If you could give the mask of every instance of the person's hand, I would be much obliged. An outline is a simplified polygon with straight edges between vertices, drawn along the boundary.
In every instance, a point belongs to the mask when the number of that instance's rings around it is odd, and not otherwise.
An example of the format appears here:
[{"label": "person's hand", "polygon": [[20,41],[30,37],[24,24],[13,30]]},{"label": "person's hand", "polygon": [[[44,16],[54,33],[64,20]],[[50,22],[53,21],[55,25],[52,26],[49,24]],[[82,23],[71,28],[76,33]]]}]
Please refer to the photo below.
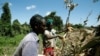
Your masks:
[{"label": "person's hand", "polygon": [[61,40],[63,45],[65,45],[66,40],[65,42],[66,39],[63,37],[59,35],[58,36],[60,40]]},{"label": "person's hand", "polygon": [[63,39],[63,37],[59,35],[56,36],[60,38],[58,39]]}]

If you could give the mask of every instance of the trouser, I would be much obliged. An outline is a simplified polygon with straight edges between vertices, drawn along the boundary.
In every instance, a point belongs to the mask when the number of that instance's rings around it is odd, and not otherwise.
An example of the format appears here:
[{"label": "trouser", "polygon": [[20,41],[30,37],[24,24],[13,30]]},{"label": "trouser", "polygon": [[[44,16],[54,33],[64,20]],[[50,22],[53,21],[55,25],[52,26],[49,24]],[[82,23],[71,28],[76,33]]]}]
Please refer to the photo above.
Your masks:
[{"label": "trouser", "polygon": [[47,56],[54,56],[54,47],[48,47],[44,48],[44,55]]}]

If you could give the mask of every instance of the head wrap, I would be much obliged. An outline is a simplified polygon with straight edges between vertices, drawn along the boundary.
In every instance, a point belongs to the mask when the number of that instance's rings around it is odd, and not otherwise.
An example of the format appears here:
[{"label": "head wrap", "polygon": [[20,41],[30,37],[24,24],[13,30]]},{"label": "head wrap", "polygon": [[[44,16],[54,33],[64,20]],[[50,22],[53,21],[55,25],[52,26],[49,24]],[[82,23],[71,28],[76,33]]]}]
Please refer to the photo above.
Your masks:
[{"label": "head wrap", "polygon": [[53,24],[53,20],[51,19],[47,19],[47,25],[52,25]]}]

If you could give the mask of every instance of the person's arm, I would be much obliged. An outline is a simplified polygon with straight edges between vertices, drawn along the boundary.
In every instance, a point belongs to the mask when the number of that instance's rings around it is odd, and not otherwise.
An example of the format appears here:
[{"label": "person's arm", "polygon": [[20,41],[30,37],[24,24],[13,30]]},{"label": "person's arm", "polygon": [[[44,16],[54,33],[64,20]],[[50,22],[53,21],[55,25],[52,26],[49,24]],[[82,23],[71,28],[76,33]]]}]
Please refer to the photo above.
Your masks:
[{"label": "person's arm", "polygon": [[45,37],[48,39],[52,39],[57,37],[58,36],[47,34],[45,34]]},{"label": "person's arm", "polygon": [[22,52],[22,56],[38,56],[38,44],[32,41],[30,41],[24,44],[26,45],[24,46]]},{"label": "person's arm", "polygon": [[59,37],[61,39],[63,39],[63,37],[57,34],[55,35],[45,34],[45,36],[47,39],[51,39]]}]

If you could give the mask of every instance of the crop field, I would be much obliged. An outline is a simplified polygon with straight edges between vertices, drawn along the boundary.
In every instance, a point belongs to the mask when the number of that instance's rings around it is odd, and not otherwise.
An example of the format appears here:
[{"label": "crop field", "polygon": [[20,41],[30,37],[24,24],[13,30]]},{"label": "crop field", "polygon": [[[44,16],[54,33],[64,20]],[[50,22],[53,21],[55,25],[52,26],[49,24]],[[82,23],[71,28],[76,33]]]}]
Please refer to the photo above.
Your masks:
[{"label": "crop field", "polygon": [[[85,42],[86,44],[88,40],[89,42],[89,37],[91,40],[91,38],[89,35],[86,39],[85,37],[85,41],[84,39],[82,43],[81,40],[83,37],[83,33],[81,36],[79,31],[76,31],[72,32],[68,35],[67,33],[65,40],[66,38],[65,43],[61,42],[63,41],[58,38],[56,42],[57,43],[56,46],[60,49],[59,52],[56,53],[60,54],[55,56],[60,56],[58,55],[62,56],[66,56],[70,55],[71,56],[75,56],[78,52],[81,46],[85,44]],[[0,56],[12,56],[16,48],[21,40],[25,35],[18,35],[16,36],[11,38],[7,37],[0,37]],[[42,54],[42,49],[43,51],[42,45],[42,41],[41,36],[39,36],[40,40],[39,44],[40,43],[39,49],[39,53]],[[65,33],[62,33],[59,35],[64,36]]]}]

